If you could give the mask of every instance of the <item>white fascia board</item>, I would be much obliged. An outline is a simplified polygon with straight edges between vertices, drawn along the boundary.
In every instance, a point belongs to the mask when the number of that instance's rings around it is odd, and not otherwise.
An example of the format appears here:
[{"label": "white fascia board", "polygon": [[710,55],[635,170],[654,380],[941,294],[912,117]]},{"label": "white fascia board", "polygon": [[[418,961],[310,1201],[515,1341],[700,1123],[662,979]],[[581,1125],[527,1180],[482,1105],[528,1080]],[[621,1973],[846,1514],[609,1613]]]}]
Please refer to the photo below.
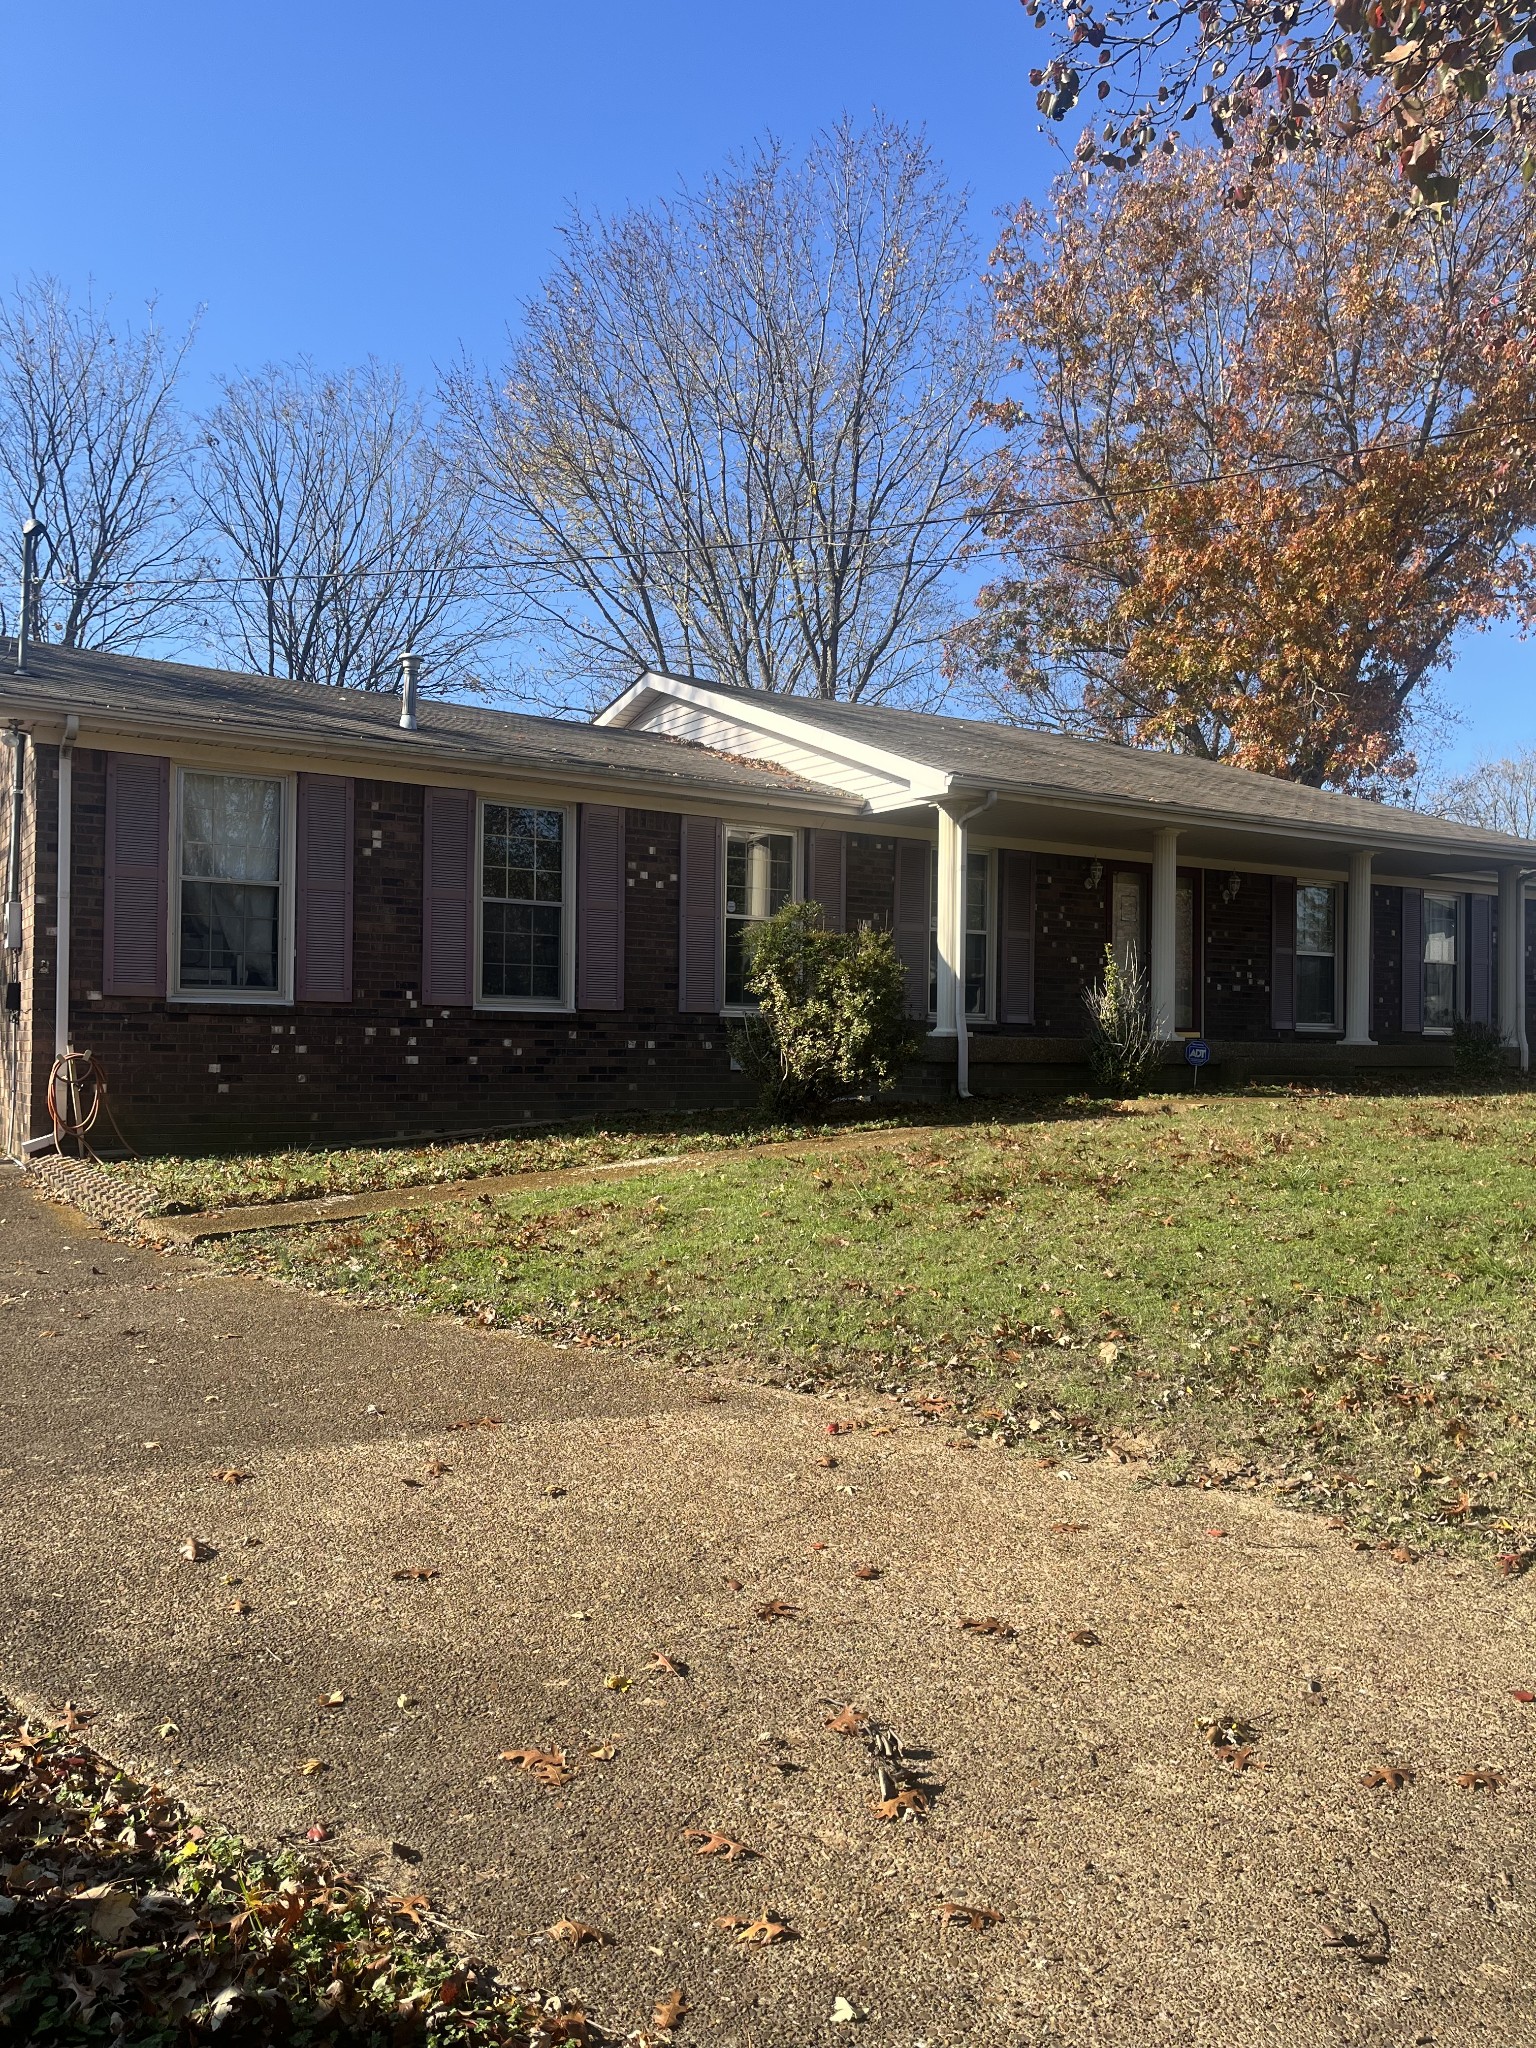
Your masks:
[{"label": "white fascia board", "polygon": [[739,693],[718,691],[705,684],[649,673],[593,718],[594,725],[633,725],[650,698],[669,698],[699,706],[770,736],[790,739],[800,746],[881,774],[909,793],[871,804],[871,808],[899,808],[904,803],[931,801],[946,792],[952,778],[944,771],[841,733],[829,734],[818,726],[765,706],[757,696],[746,700]]}]

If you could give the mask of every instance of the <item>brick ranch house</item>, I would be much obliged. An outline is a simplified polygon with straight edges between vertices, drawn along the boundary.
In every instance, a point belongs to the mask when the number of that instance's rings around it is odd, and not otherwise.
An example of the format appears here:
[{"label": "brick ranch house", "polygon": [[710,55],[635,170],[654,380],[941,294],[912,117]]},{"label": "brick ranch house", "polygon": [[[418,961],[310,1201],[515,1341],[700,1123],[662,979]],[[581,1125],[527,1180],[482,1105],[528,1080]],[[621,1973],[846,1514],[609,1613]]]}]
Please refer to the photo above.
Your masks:
[{"label": "brick ranch house", "polygon": [[996,1093],[1082,1060],[1082,991],[1110,944],[1147,962],[1154,1015],[1169,1043],[1201,1033],[1225,1075],[1445,1066],[1457,1017],[1490,1019],[1525,1065],[1527,870],[1536,870],[1536,844],[1192,759],[887,708],[788,699],[652,672],[586,725],[428,700],[411,727],[405,700],[99,653],[32,647],[18,675],[14,642],[0,644],[0,809],[7,826],[0,1141],[13,1157],[51,1143],[46,1091],[55,1056],[70,1047],[95,1056],[126,1139],[144,1149],[468,1132],[566,1116],[696,1108],[739,1099],[725,1026],[742,1001],[743,932],[787,898],[814,897],[834,925],[888,925],[906,964],[912,1009],[931,1023],[924,1066],[929,1085]]}]

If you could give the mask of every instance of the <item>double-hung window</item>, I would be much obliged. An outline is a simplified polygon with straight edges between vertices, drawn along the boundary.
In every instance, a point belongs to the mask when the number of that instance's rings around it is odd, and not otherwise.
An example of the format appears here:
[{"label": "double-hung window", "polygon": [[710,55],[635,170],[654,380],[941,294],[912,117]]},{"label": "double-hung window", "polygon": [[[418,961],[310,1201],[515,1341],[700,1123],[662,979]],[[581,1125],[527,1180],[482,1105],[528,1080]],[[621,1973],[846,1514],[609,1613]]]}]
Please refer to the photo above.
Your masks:
[{"label": "double-hung window", "polygon": [[725,835],[724,996],[727,1007],[750,1007],[754,1001],[746,985],[750,969],[749,932],[793,899],[795,880],[795,840],[793,834],[733,827]]},{"label": "double-hung window", "polygon": [[1338,889],[1324,885],[1302,885],[1296,891],[1296,1021],[1298,1028],[1337,1028],[1338,1019],[1338,974],[1337,969]]},{"label": "double-hung window", "polygon": [[[965,929],[963,937],[966,1016],[982,1018],[988,1014],[990,999],[989,975],[990,963],[991,854],[968,850],[966,860],[965,897]],[[939,883],[938,853],[936,848],[931,855],[930,884],[929,1012],[936,1017],[938,1009],[938,917]]]},{"label": "double-hung window", "polygon": [[1424,893],[1423,904],[1423,1031],[1446,1034],[1453,1029],[1459,1010],[1458,942],[1460,901],[1455,895]]},{"label": "double-hung window", "polygon": [[289,787],[284,777],[180,771],[177,779],[174,988],[177,994],[203,998],[286,998],[289,985]]},{"label": "double-hung window", "polygon": [[486,801],[481,812],[480,997],[487,1002],[559,1008],[570,1004],[570,835],[566,810]]}]

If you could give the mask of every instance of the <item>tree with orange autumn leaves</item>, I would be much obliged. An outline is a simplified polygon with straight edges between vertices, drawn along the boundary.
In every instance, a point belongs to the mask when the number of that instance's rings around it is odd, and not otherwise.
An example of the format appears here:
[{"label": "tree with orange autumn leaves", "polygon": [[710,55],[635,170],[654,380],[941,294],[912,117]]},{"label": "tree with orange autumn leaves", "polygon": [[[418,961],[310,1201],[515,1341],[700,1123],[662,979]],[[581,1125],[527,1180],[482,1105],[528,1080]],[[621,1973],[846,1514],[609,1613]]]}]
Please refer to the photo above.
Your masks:
[{"label": "tree with orange autumn leaves", "polygon": [[1496,152],[1468,150],[1454,211],[1407,207],[1392,168],[1348,139],[1233,185],[1232,166],[1213,154],[1185,151],[1109,183],[1063,178],[1049,214],[1023,206],[999,243],[990,273],[1021,394],[988,408],[1002,440],[985,509],[986,552],[1004,564],[951,644],[951,665],[968,670],[1009,715],[1136,744],[1168,748],[1325,786],[1380,790],[1413,772],[1412,721],[1461,627],[1536,612],[1536,224]]}]

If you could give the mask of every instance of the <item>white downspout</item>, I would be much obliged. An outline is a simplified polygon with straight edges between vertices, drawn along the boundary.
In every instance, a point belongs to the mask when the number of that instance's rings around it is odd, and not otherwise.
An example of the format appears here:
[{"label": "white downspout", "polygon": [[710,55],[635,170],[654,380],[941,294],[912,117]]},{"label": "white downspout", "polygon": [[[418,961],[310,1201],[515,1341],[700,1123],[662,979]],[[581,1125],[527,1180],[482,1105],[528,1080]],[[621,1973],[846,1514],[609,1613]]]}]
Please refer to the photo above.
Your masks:
[{"label": "white downspout", "polygon": [[966,926],[966,873],[968,857],[967,826],[979,815],[996,803],[998,792],[994,790],[966,811],[949,813],[957,830],[955,895],[952,907],[952,927],[957,955],[953,977],[954,1023],[957,1042],[957,1097],[961,1100],[971,1100],[969,1085],[969,1033],[966,1003],[965,952]]},{"label": "white downspout", "polygon": [[55,1056],[62,1057],[70,1051],[71,895],[72,845],[72,754],[79,730],[78,715],[68,714],[60,746],[58,778],[57,884]]},{"label": "white downspout", "polygon": [[1527,1033],[1526,904],[1527,877],[1522,874],[1518,880],[1516,890],[1518,940],[1516,949],[1518,964],[1518,985],[1517,1006],[1520,1070],[1523,1075],[1530,1071],[1530,1052]]}]

